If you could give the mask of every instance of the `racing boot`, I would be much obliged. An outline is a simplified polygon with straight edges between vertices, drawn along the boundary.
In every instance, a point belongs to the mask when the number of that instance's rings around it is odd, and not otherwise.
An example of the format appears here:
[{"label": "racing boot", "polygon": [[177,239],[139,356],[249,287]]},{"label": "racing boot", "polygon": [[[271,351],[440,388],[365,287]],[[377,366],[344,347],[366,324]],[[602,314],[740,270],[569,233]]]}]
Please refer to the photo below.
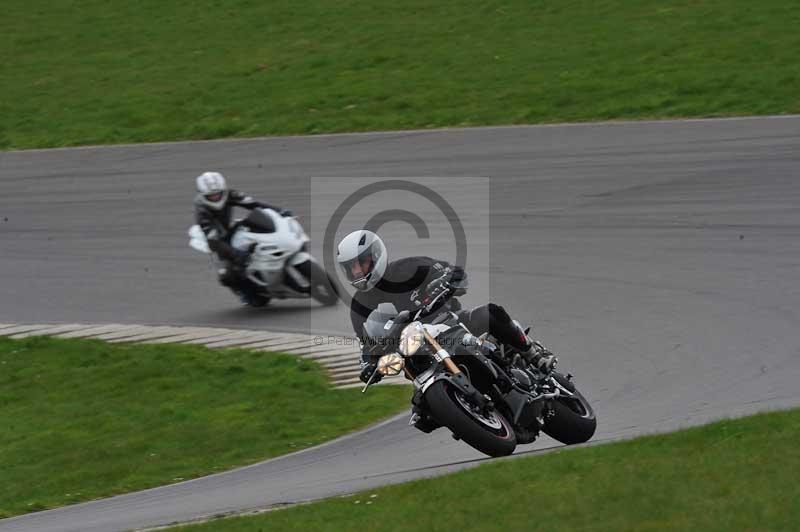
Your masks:
[{"label": "racing boot", "polygon": [[548,350],[539,342],[533,339],[528,335],[529,329],[523,329],[515,319],[513,322],[519,333],[524,339],[526,348],[519,350],[519,354],[529,363],[541,372],[547,374],[553,371],[558,361],[557,357],[553,353]]},{"label": "racing boot", "polygon": [[527,352],[522,352],[521,355],[531,364],[544,374],[548,374],[553,371],[558,361],[557,357],[551,352],[545,348],[542,344],[537,341],[533,341]]}]

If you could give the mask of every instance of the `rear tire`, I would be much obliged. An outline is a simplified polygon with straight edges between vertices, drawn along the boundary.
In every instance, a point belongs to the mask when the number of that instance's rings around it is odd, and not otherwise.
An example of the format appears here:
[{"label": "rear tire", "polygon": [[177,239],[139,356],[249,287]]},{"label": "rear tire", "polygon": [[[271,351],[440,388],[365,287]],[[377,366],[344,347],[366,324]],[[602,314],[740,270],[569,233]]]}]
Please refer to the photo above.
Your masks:
[{"label": "rear tire", "polygon": [[571,398],[562,397],[551,402],[553,413],[552,417],[548,418],[542,430],[548,435],[560,442],[568,445],[584,443],[590,439],[596,431],[597,421],[592,407],[586,399],[568,379],[559,373],[554,372],[553,377],[565,388],[575,395]]},{"label": "rear tire", "polygon": [[439,380],[431,385],[424,396],[431,414],[441,424],[449,428],[455,436],[479,451],[490,456],[495,457],[510,455],[515,450],[516,444],[515,434],[509,422],[496,409],[492,413],[495,419],[500,424],[500,428],[494,430],[478,421],[473,416],[465,411],[453,394],[458,392],[457,388],[445,380]]}]

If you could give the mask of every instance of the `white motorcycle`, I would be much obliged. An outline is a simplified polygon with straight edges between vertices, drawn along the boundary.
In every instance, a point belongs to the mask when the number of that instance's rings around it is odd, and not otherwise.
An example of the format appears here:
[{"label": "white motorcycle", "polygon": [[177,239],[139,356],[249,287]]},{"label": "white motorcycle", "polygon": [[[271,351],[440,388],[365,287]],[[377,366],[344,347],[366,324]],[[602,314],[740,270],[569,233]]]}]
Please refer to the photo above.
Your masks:
[{"label": "white motorcycle", "polygon": [[[335,304],[338,298],[333,282],[317,261],[307,250],[309,238],[298,221],[293,217],[285,217],[271,209],[252,209],[246,218],[235,222],[230,240],[231,247],[241,250],[252,250],[251,256],[242,274],[257,288],[253,297],[248,298],[248,305],[260,307],[266,305],[273,298],[312,298],[326,306]],[[200,252],[211,255],[212,261],[218,269],[225,267],[210,250],[204,233],[197,224],[189,228],[190,247]]]}]

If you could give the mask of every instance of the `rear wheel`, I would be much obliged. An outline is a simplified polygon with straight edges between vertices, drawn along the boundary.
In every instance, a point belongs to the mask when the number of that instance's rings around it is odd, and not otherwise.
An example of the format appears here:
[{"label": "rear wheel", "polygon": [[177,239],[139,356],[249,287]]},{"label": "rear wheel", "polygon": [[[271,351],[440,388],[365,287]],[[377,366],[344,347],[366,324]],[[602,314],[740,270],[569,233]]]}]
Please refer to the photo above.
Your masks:
[{"label": "rear wheel", "polygon": [[271,300],[271,298],[266,296],[258,295],[252,295],[247,298],[246,304],[252,307],[259,308],[267,306]]},{"label": "rear wheel", "polygon": [[571,397],[565,394],[557,399],[553,400],[551,404],[552,410],[552,416],[548,418],[542,430],[551,437],[565,444],[577,444],[587,442],[595,434],[597,422],[595,414],[590,404],[580,392],[564,375],[554,372],[553,377],[562,386],[572,393]]},{"label": "rear wheel", "polygon": [[425,394],[426,401],[432,415],[437,421],[451,430],[454,435],[482,453],[495,457],[510,455],[516,447],[516,438],[512,427],[505,417],[493,408],[486,412],[482,412],[468,402],[461,391],[446,380],[439,380],[431,385]]}]

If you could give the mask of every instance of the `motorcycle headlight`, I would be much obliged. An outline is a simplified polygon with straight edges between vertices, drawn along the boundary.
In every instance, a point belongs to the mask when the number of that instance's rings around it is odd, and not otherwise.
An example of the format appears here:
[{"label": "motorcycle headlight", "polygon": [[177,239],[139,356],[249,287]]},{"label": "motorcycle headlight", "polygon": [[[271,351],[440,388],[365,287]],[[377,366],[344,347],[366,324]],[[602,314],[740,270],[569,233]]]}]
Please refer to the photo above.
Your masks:
[{"label": "motorcycle headlight", "polygon": [[391,353],[381,357],[378,362],[377,369],[380,374],[385,376],[396,375],[402,371],[404,366],[404,360],[398,353]]},{"label": "motorcycle headlight", "polygon": [[423,333],[421,322],[415,321],[404,328],[400,336],[400,341],[398,350],[401,355],[408,357],[413,356],[423,344],[425,340]]}]

